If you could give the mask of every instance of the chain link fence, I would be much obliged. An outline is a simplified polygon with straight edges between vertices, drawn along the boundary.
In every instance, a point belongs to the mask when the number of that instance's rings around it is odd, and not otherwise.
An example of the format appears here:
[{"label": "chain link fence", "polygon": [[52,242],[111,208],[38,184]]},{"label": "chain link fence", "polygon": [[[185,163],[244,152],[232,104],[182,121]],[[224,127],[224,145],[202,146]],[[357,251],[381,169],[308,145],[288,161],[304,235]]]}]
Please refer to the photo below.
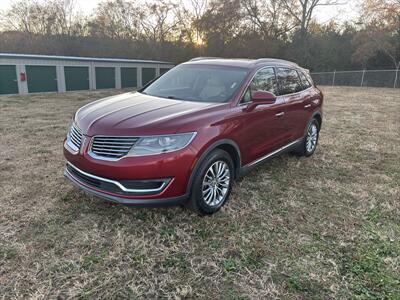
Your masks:
[{"label": "chain link fence", "polygon": [[360,70],[358,71],[343,71],[325,72],[321,72],[311,73],[313,79],[317,85],[344,86],[378,87],[400,88],[400,70]]}]

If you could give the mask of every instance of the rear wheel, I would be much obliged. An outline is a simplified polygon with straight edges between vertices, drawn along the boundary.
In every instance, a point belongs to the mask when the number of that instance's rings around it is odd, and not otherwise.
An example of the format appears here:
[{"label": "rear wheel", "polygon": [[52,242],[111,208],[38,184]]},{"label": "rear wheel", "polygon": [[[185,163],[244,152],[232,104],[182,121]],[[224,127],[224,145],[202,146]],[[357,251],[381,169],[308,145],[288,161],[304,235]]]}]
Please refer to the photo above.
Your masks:
[{"label": "rear wheel", "polygon": [[229,154],[221,149],[217,149],[208,155],[206,159],[202,162],[192,186],[192,193],[187,205],[192,210],[201,215],[208,215],[217,212],[226,202],[230,194],[234,177],[234,164]]},{"label": "rear wheel", "polygon": [[319,137],[319,124],[317,120],[316,119],[312,119],[309,123],[307,129],[305,136],[304,136],[301,144],[296,152],[298,155],[307,157],[312,155],[315,152],[317,145]]}]

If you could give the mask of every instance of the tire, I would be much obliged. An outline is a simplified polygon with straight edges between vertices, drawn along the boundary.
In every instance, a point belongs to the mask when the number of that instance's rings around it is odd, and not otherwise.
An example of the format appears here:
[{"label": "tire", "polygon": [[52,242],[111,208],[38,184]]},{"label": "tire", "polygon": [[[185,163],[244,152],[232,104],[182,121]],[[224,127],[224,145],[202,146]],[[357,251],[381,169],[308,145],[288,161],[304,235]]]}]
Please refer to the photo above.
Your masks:
[{"label": "tire", "polygon": [[308,157],[312,155],[315,151],[318,143],[320,126],[318,121],[314,118],[308,123],[306,132],[300,145],[296,152],[297,155],[302,156]]},{"label": "tire", "polygon": [[227,201],[231,192],[234,179],[234,164],[229,154],[221,149],[216,149],[209,154],[202,162],[197,172],[193,183],[191,196],[186,205],[188,208],[200,215],[210,215],[218,211]]}]

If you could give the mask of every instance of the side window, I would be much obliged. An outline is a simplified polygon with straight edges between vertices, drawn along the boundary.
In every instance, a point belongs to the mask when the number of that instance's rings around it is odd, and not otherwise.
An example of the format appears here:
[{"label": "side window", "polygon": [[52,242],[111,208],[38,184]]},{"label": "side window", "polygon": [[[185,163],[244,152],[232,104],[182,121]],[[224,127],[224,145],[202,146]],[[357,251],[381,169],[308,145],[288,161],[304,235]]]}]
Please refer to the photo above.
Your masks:
[{"label": "side window", "polygon": [[285,68],[278,68],[277,71],[277,75],[279,83],[281,87],[281,94],[286,95],[284,94],[289,94],[298,92],[302,90],[303,88],[300,79],[296,70]]},{"label": "side window", "polygon": [[241,103],[244,103],[251,102],[251,93],[250,88],[248,88],[243,96],[242,101],[241,99]]},{"label": "side window", "polygon": [[278,85],[277,83],[274,69],[272,67],[270,68],[264,68],[257,72],[249,86],[241,101],[241,103],[251,102],[251,93],[258,91],[267,91],[272,93],[276,95],[278,95]]},{"label": "side window", "polygon": [[276,79],[275,72],[273,68],[265,68],[257,72],[250,85],[251,91],[251,92],[260,91],[267,91],[272,93],[276,95],[278,94],[278,87]]},{"label": "side window", "polygon": [[306,72],[305,75],[308,80],[308,81],[311,85],[312,87],[314,84],[313,80],[309,72]]},{"label": "side window", "polygon": [[299,73],[300,78],[303,85],[304,89],[306,89],[312,86],[308,79],[304,73],[299,71],[298,73]]}]

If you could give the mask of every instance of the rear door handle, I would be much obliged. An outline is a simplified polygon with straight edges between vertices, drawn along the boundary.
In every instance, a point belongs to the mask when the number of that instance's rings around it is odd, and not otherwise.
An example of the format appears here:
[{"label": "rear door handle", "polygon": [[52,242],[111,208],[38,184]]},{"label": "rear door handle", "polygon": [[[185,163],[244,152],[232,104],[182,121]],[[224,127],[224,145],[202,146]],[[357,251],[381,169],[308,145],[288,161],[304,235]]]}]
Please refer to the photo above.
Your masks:
[{"label": "rear door handle", "polygon": [[303,107],[305,108],[307,108],[311,107],[311,104],[308,104]]},{"label": "rear door handle", "polygon": [[284,112],[281,112],[274,115],[277,117],[282,117],[285,113]]}]

